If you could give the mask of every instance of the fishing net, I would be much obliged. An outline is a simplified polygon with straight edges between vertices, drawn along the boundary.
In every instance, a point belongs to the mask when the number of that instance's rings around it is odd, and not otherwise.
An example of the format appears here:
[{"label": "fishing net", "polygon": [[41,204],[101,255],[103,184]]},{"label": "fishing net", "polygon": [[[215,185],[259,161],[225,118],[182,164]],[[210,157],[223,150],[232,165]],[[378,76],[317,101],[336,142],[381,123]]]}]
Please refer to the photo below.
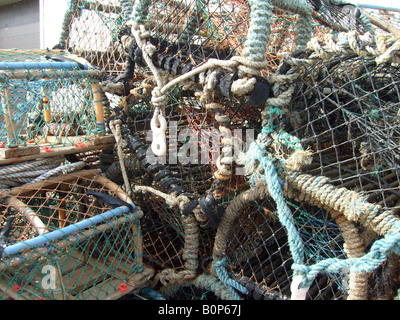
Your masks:
[{"label": "fishing net", "polygon": [[[399,45],[394,33],[386,31],[397,24],[386,19],[385,33],[366,12],[341,0],[279,1],[202,0],[184,1],[138,1],[71,1],[58,47],[83,57],[102,73],[99,79],[106,129],[115,140],[114,148],[98,155],[101,176],[117,184],[144,213],[140,218],[143,263],[154,269],[154,279],[133,290],[134,299],[236,299],[259,300],[313,299],[394,299],[399,287],[398,228],[399,196],[398,55]],[[384,14],[374,16],[382,22]]]},{"label": "fishing net", "polygon": [[140,286],[143,282],[143,270],[140,226],[135,206],[125,203],[130,200],[123,191],[109,180],[97,174],[97,170],[87,170],[62,175],[11,189],[9,193],[2,193],[1,210],[2,240],[1,283],[1,298],[34,300],[45,299],[71,300],[102,299],[121,296],[124,292]]}]

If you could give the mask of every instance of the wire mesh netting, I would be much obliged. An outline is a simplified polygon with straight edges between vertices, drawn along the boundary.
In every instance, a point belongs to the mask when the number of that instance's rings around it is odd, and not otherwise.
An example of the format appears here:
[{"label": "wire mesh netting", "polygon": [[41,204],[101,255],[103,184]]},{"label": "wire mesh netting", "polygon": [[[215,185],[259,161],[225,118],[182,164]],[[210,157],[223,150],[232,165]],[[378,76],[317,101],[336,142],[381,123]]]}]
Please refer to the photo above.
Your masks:
[{"label": "wire mesh netting", "polygon": [[[107,130],[115,139],[114,149],[78,159],[68,158],[73,164],[79,160],[101,169],[99,176],[114,182],[144,214],[132,224],[127,221],[89,241],[100,253],[90,259],[111,259],[101,248],[107,248],[116,256],[122,255],[131,269],[142,263],[154,270],[154,278],[131,290],[133,299],[193,299],[200,300],[231,299],[264,300],[309,299],[392,299],[398,296],[399,280],[398,233],[399,223],[399,92],[398,83],[399,43],[395,32],[397,16],[391,13],[365,11],[342,0],[281,1],[192,0],[71,1],[58,47],[84,58],[102,73],[98,83],[102,91],[103,115]],[[48,206],[56,210],[51,220],[56,225],[64,222],[57,214],[63,213],[67,191],[58,186],[56,191],[47,191],[49,199],[45,200],[39,193],[29,193],[26,205],[46,212]],[[97,216],[112,209],[85,195],[85,213]],[[73,281],[63,273],[63,291],[80,298],[81,290],[68,291]],[[73,90],[73,96],[95,102],[90,92]],[[117,290],[115,286],[107,292],[91,298],[102,298]],[[106,273],[105,278],[122,271],[118,268]],[[80,243],[78,248],[70,247],[79,252],[89,250]],[[122,245],[113,244],[120,235],[124,238]],[[29,185],[10,190],[31,190]],[[48,219],[46,214],[38,213],[41,219]],[[76,184],[68,182],[68,191]],[[74,199],[73,206],[82,202]],[[43,89],[37,94],[43,98]]]}]

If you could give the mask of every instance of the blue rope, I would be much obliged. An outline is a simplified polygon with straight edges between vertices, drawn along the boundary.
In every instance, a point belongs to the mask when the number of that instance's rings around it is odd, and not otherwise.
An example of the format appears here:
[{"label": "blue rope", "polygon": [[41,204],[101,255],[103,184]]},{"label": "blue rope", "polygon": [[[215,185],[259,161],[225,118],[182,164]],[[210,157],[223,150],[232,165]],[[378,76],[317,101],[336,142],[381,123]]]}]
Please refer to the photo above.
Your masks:
[{"label": "blue rope", "polygon": [[[280,180],[273,164],[272,159],[267,151],[257,143],[253,142],[250,146],[248,153],[252,159],[255,159],[259,161],[259,168],[263,168],[257,172],[264,172],[261,176],[261,180],[265,181],[270,195],[277,205],[277,212],[279,220],[286,229],[291,252],[295,264],[304,265],[304,260],[305,254],[303,242],[299,233],[295,226],[296,224],[290,209],[285,200],[281,187]],[[253,176],[250,181],[254,184],[254,180]]]},{"label": "blue rope", "polygon": [[230,278],[225,268],[227,263],[226,257],[225,257],[220,260],[215,262],[213,266],[216,273],[221,282],[225,285],[236,300],[241,300],[241,298],[239,294],[234,290],[236,290],[244,294],[248,294],[248,290],[243,286],[236,281]]},{"label": "blue rope", "polygon": [[349,269],[350,272],[359,273],[367,273],[372,272],[378,268],[382,263],[386,261],[388,255],[393,252],[400,255],[400,222],[396,222],[394,225],[394,232],[390,232],[383,238],[374,242],[369,252],[362,257],[356,258],[341,259],[337,258],[325,259],[311,266],[299,265],[296,264],[292,266],[293,269],[301,272],[305,278],[303,281],[302,286],[309,286],[311,283],[318,274],[322,272],[329,273],[338,273],[343,270]]},{"label": "blue rope", "polygon": [[[339,273],[344,270],[356,273],[372,272],[387,259],[388,254],[392,252],[400,255],[400,221],[394,222],[392,231],[383,238],[374,242],[369,252],[362,257],[345,259],[335,258],[327,258],[308,267],[305,263],[305,248],[299,232],[296,227],[295,221],[285,200],[282,192],[280,179],[275,169],[273,162],[274,158],[266,149],[255,142],[250,145],[247,157],[249,164],[258,162],[258,168],[253,168],[250,178],[250,183],[253,187],[257,181],[262,181],[266,183],[270,195],[277,205],[277,214],[280,222],[287,229],[288,238],[290,249],[294,262],[292,268],[294,272],[294,276],[302,274],[303,280],[300,287],[308,287],[319,273]],[[357,208],[359,204],[353,203],[354,207]],[[245,168],[249,172],[249,166]],[[392,221],[388,218],[388,222]]]}]

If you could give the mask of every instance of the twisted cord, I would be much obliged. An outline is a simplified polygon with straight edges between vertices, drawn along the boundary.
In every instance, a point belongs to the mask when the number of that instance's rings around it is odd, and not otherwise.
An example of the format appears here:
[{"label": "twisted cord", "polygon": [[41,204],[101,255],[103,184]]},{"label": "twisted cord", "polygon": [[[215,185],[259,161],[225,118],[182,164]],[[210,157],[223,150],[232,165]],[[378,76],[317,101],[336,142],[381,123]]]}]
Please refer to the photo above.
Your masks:
[{"label": "twisted cord", "polygon": [[142,23],[146,21],[147,20],[148,8],[151,4],[151,0],[137,0],[139,1],[134,1],[133,7],[132,9],[131,18],[134,22],[138,23]]},{"label": "twisted cord", "polygon": [[259,161],[258,171],[265,171],[261,175],[267,186],[268,192],[277,205],[277,214],[280,221],[287,231],[290,248],[293,259],[296,264],[304,264],[305,253],[303,243],[299,233],[295,227],[295,221],[289,208],[285,201],[280,183],[280,180],[276,171],[273,163],[270,158],[266,154],[266,150],[263,150],[258,144],[254,143],[250,147],[248,154],[254,159]]},{"label": "twisted cord", "polygon": [[[364,255],[365,247],[364,243],[358,231],[358,229],[355,223],[349,220],[341,213],[333,210],[329,210],[332,216],[335,220],[339,228],[345,243],[344,243],[343,247],[347,257],[351,258],[355,258],[360,257]],[[370,275],[369,273],[358,273],[350,272],[349,277],[349,281],[348,300],[367,300],[368,288],[368,279]]]},{"label": "twisted cord", "polygon": [[77,162],[68,164],[61,166],[58,167],[43,174],[31,181],[29,182],[32,183],[45,180],[48,178],[61,174],[64,172],[70,173],[71,172],[83,169],[87,162],[83,161],[79,161]]},{"label": "twisted cord", "polygon": [[[328,183],[328,178],[322,177],[313,177],[309,175],[289,172],[286,178],[286,187],[285,192],[289,197],[293,197],[300,201],[306,201],[312,204],[330,211],[343,214],[349,221],[353,221],[361,224],[381,235],[385,235],[384,238],[375,242],[368,253],[360,257],[351,257],[345,260],[335,259],[335,258],[322,261],[313,266],[295,265],[293,268],[305,274],[305,281],[302,285],[306,285],[312,281],[319,272],[339,272],[344,268],[349,268],[351,273],[366,273],[374,271],[379,265],[387,259],[387,255],[392,252],[400,253],[399,249],[400,231],[400,219],[395,216],[391,211],[382,211],[381,207],[367,202],[365,198],[353,191],[350,191],[344,188],[336,188]],[[367,282],[367,275],[356,275],[352,283],[362,291],[355,290],[354,297],[355,299],[359,294],[361,298],[365,298],[365,292],[363,293],[362,283],[357,285],[357,281]],[[363,255],[362,243],[354,241],[355,255]]]},{"label": "twisted cord", "polygon": [[224,258],[218,261],[214,262],[213,267],[213,268],[221,282],[226,286],[232,295],[235,299],[236,300],[241,300],[241,299],[240,295],[235,290],[239,291],[244,294],[248,294],[248,290],[244,286],[240,284],[236,281],[230,278],[226,269],[227,261],[226,257],[224,257]]},{"label": "twisted cord", "polygon": [[294,197],[300,201],[305,201],[322,208],[334,210],[342,213],[349,220],[361,224],[380,235],[384,235],[395,230],[394,226],[400,219],[394,215],[392,211],[387,210],[383,210],[381,206],[367,202],[366,198],[354,191],[347,190],[346,188],[337,188],[328,183],[330,179],[323,177],[316,177],[306,174],[301,174],[293,172],[288,172],[286,176],[286,182],[285,186],[287,195],[293,198]]},{"label": "twisted cord", "polygon": [[[335,36],[331,34],[326,35],[324,40],[324,45],[322,45],[315,39],[311,39],[307,44],[308,48],[314,51],[315,54],[310,56],[308,60],[310,64],[314,64],[317,58],[328,59],[337,54],[355,53],[360,56],[365,57],[375,57],[376,64],[381,64],[391,61],[396,63],[400,63],[399,50],[400,52],[400,40],[394,38],[390,35],[387,36],[380,34],[374,37],[368,32],[363,35],[359,35],[356,31],[351,31],[346,33],[344,32],[338,34],[335,41]],[[291,61],[297,61],[293,57]]]},{"label": "twisted cord", "polygon": [[322,272],[329,273],[338,273],[348,268],[351,272],[360,273],[370,273],[377,269],[382,263],[386,261],[388,255],[393,252],[400,255],[400,222],[397,221],[394,226],[397,231],[388,233],[385,237],[374,242],[369,252],[360,258],[350,258],[344,259],[332,258],[323,260],[311,266],[293,264],[292,269],[302,273],[304,277],[303,286],[310,285],[317,275]]},{"label": "twisted cord", "polygon": [[268,191],[266,186],[264,184],[255,186],[253,190],[252,188],[241,193],[232,199],[229,204],[225,210],[225,214],[221,218],[217,231],[214,242],[213,252],[214,260],[221,260],[225,255],[228,242],[228,235],[231,229],[234,222],[239,216],[243,209],[247,206],[249,202],[257,200],[262,198],[268,195]]},{"label": "twisted cord", "polygon": [[296,21],[296,46],[297,50],[298,48],[306,46],[308,42],[312,37],[312,32],[313,28],[312,21],[312,10],[310,10],[310,13],[306,15],[298,15]]},{"label": "twisted cord", "polygon": [[5,166],[0,169],[0,183],[8,188],[13,187],[19,186],[22,184],[31,183],[34,179],[46,174],[51,170],[57,168],[61,164],[64,159],[63,157],[52,157],[54,158],[49,158],[30,161],[22,162],[22,163]]}]

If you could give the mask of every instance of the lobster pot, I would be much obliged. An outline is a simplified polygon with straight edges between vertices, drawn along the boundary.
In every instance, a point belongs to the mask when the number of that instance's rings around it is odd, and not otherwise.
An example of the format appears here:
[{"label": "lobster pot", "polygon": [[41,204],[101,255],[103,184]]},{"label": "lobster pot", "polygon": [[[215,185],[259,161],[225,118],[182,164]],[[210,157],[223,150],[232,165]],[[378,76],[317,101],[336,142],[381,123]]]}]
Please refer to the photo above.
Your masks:
[{"label": "lobster pot", "polygon": [[[227,261],[226,266],[230,276],[249,290],[248,299],[265,300],[274,300],[291,299],[292,288],[291,286],[299,258],[305,266],[326,265],[333,261],[345,261],[352,258],[364,255],[375,235],[370,229],[354,223],[338,213],[332,208],[324,208],[297,199],[293,194],[287,193],[286,205],[293,216],[293,225],[289,226],[287,221],[278,217],[276,204],[263,194],[257,188],[245,191],[232,200],[226,210],[226,215],[219,226],[213,253],[217,257],[223,252]],[[333,271],[326,267],[322,268],[310,282],[305,298],[309,300],[336,300],[347,299],[361,293],[368,299],[391,299],[397,294],[398,282],[398,257],[392,254],[372,272],[353,272],[345,268]]]},{"label": "lobster pot", "polygon": [[[163,199],[156,197],[143,196],[147,205],[141,203],[141,208],[146,211],[146,215],[141,220],[141,228],[143,235],[143,254],[145,263],[152,266],[157,270],[161,270],[165,268],[171,268],[177,271],[184,269],[185,262],[182,255],[185,247],[185,230],[180,216],[176,209],[169,208]],[[212,245],[216,230],[199,228],[199,247],[198,249],[199,261],[205,261],[212,255]]]},{"label": "lobster pot", "polygon": [[[287,231],[276,216],[275,205],[271,200],[265,198],[247,203],[231,226],[231,230],[224,236],[227,245],[226,249],[229,271],[236,280],[250,289],[250,299],[263,300],[285,300],[290,298],[290,286],[293,274],[292,266],[293,258],[289,241]],[[293,215],[307,254],[307,263],[312,264],[323,259],[332,258],[346,258],[343,248],[344,242],[338,226],[329,213],[316,207],[308,206],[294,202],[286,201]],[[324,274],[317,277],[308,291],[307,298],[312,300],[341,299],[346,295],[346,280],[334,274]]]},{"label": "lobster pot", "polygon": [[[62,58],[58,51],[48,52],[1,50],[0,55],[1,64],[0,69],[0,141],[3,148],[18,147],[31,150],[29,154],[36,153],[39,148],[46,147],[48,152],[55,147],[65,147],[83,144],[87,144],[90,139],[105,132],[103,109],[98,83],[99,71],[89,70],[87,65],[83,65],[73,61],[54,61]],[[28,154],[27,150],[23,155]]]},{"label": "lobster pot", "polygon": [[111,0],[103,1],[87,1],[75,0],[69,2],[69,7],[64,19],[63,30],[58,47],[73,52],[86,59],[93,65],[98,67],[114,76],[122,73],[125,60],[123,48],[119,41],[125,26],[124,23],[127,15],[132,4],[128,1]]},{"label": "lobster pot", "polygon": [[6,245],[1,258],[1,299],[24,299],[31,300],[42,299],[73,300],[116,299],[143,285],[150,270],[142,265],[142,238],[139,220],[133,204],[111,207],[89,193],[92,192],[126,200],[126,195],[115,185],[106,179],[89,170],[64,175],[41,182],[12,189],[12,195],[3,199],[1,206],[1,223],[4,228],[8,227],[10,231],[4,239]]},{"label": "lobster pot", "polygon": [[301,138],[304,146],[310,148],[314,153],[314,163],[307,168],[309,173],[315,175],[323,175],[331,178],[332,183],[366,194],[370,202],[377,203],[383,207],[392,209],[395,213],[399,212],[400,201],[399,186],[399,165],[400,161],[399,142],[400,135],[399,124],[399,69],[396,63],[389,62],[377,64],[374,56],[361,57],[354,53],[335,54],[330,58],[317,61],[306,69],[305,76],[295,85],[295,92],[290,110],[291,119],[288,131]]}]

